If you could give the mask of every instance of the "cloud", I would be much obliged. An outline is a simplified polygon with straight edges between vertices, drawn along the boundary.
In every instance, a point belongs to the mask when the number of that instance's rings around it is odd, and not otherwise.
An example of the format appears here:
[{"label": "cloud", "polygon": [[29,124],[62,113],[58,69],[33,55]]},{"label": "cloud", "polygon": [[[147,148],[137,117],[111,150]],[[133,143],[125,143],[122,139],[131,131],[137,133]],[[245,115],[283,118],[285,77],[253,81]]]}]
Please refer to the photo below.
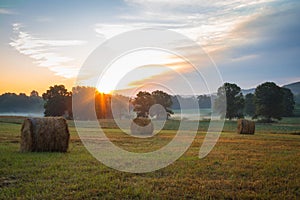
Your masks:
[{"label": "cloud", "polygon": [[[293,3],[289,4],[281,5],[263,14],[259,14],[240,24],[229,34],[227,46],[214,53],[213,57],[217,58],[217,62],[225,80],[227,80],[238,82],[242,85],[256,85],[264,80],[278,80],[283,83],[290,82],[287,80],[293,80],[300,79],[300,59],[300,42],[299,38],[300,32],[300,25],[298,20],[300,17],[299,8],[300,10],[300,3]],[[241,79],[246,73],[249,79]]]},{"label": "cloud", "polygon": [[87,42],[79,40],[57,40],[43,39],[36,37],[29,33],[22,30],[24,27],[19,23],[15,23],[11,26],[13,26],[13,30],[16,37],[11,39],[10,46],[14,47],[18,52],[31,58],[34,59],[36,64],[41,67],[46,67],[60,76],[67,78],[75,77],[79,67],[77,67],[70,65],[74,58],[66,56],[63,56],[57,52],[60,48],[84,45]]},{"label": "cloud", "polygon": [[298,21],[300,17],[300,13],[298,11],[300,8],[300,4],[294,4],[293,6],[282,9],[277,10],[264,14],[258,15],[245,22],[241,24],[234,30],[232,32],[230,38],[232,39],[227,43],[229,48],[225,49],[228,55],[236,59],[239,57],[250,57],[256,55],[256,57],[260,56],[261,57],[269,55],[273,55],[275,53],[284,55],[286,51],[287,52],[298,50],[299,53],[300,46],[300,42],[299,38],[300,32],[300,25]]},{"label": "cloud", "polygon": [[[247,36],[240,34],[233,34],[239,26],[254,19],[264,16],[263,13],[268,13],[269,9],[273,9],[272,3],[277,0],[258,0],[254,1],[244,0],[232,0],[224,1],[218,0],[214,1],[194,0],[177,0],[171,2],[167,0],[125,0],[125,2],[131,9],[129,13],[114,16],[120,20],[112,24],[102,23],[95,24],[95,30],[98,35],[105,38],[109,38],[121,33],[132,30],[142,28],[163,28],[175,31],[184,35],[197,42],[209,54],[221,54],[224,61],[224,55],[227,55],[227,51],[230,51],[233,46],[230,42],[236,44],[247,41]],[[260,57],[253,52],[245,55],[234,54],[232,58],[231,62],[245,62]],[[181,73],[193,74],[194,69],[182,63],[166,63],[166,66],[179,66]],[[198,53],[192,56],[198,64],[203,60],[203,56]],[[166,76],[162,73],[157,75],[152,75],[143,79],[145,80],[152,80],[156,78]],[[143,80],[134,82],[134,84],[141,84]],[[257,31],[249,28],[246,32]],[[187,47],[187,51],[195,52]],[[203,66],[197,66],[199,70]]]},{"label": "cloud", "polygon": [[[223,74],[226,81],[235,81],[246,85],[255,84],[263,79],[267,80],[273,77],[278,78],[283,74],[300,73],[299,62],[300,43],[299,36],[300,25],[298,21],[300,17],[299,10],[299,3],[295,1],[267,0],[232,0],[224,1],[218,0],[214,1],[194,0],[177,0],[171,2],[167,0],[124,0],[128,6],[130,11],[116,16],[119,20],[112,24],[102,23],[95,24],[95,30],[99,36],[109,38],[120,33],[135,29],[144,28],[164,28],[178,32],[190,38],[198,43],[214,60]],[[193,73],[193,70],[186,65],[174,62],[166,65],[181,65],[180,73]],[[200,62],[201,56],[195,54],[193,57]],[[164,73],[157,76],[152,76],[145,80],[164,76]],[[245,74],[249,75],[251,80],[244,78]],[[284,72],[287,66],[290,72]],[[143,80],[133,83],[140,84]]]},{"label": "cloud", "polygon": [[235,29],[236,25],[241,23],[259,13],[264,12],[264,7],[269,3],[276,0],[258,0],[254,1],[242,0],[233,0],[223,1],[219,0],[215,1],[193,0],[177,0],[171,2],[167,0],[125,0],[125,2],[129,7],[133,8],[130,13],[117,15],[120,20],[114,24],[101,23],[95,24],[95,30],[98,36],[109,38],[116,35],[130,30],[144,28],[164,28],[176,31],[189,37],[204,47],[208,51],[213,51],[225,45],[227,35]]},{"label": "cloud", "polygon": [[0,8],[0,14],[7,15],[13,15],[17,13],[13,11],[5,8]]}]

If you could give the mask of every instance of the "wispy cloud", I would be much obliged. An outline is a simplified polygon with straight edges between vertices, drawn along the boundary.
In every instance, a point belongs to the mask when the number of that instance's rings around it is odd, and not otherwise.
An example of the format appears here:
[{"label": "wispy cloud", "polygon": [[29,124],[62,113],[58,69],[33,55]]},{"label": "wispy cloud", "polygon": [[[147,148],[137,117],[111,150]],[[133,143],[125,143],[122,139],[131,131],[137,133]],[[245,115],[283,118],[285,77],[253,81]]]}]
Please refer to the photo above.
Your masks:
[{"label": "wispy cloud", "polygon": [[[218,0],[213,1],[195,0],[176,0],[171,2],[167,0],[124,0],[130,11],[114,17],[120,19],[114,23],[99,23],[95,24],[95,30],[98,35],[102,37],[108,38],[127,31],[142,28],[164,28],[178,32],[190,38],[198,43],[211,56],[221,69],[235,68],[235,74],[248,70],[247,74],[253,74],[262,69],[267,69],[265,75],[270,68],[265,66],[278,66],[277,69],[284,69],[278,65],[289,66],[295,72],[295,66],[299,66],[298,59],[294,56],[299,53],[299,40],[297,38],[299,34],[299,23],[297,23],[299,6],[297,1],[270,0],[230,0],[226,1]],[[192,73],[193,68],[183,63],[171,62],[165,66],[178,66],[181,73]],[[135,84],[141,84],[146,80],[153,80],[162,77],[167,77],[162,73],[156,75],[152,74],[147,78],[133,82]],[[201,63],[202,56],[195,55],[196,62]],[[228,77],[237,82],[243,82],[240,80],[234,80],[232,73]],[[257,70],[253,70],[255,65]]]},{"label": "wispy cloud", "polygon": [[[286,83],[288,79],[294,80],[299,79],[300,69],[299,67],[300,63],[299,59],[300,53],[300,40],[298,39],[300,34],[300,25],[298,20],[300,16],[299,10],[300,6],[300,2],[292,2],[289,4],[285,2],[284,6],[280,5],[277,9],[271,10],[267,12],[259,14],[240,24],[229,34],[230,44],[221,51],[216,52],[222,61],[222,66],[228,70],[230,69],[234,69],[236,74],[240,73],[247,74],[252,80],[247,79],[241,80],[239,75],[236,75],[236,79],[231,77],[232,81],[239,82],[240,84],[249,85],[250,81],[255,86],[260,78],[264,77],[264,80],[275,79],[283,83]],[[283,79],[283,74],[285,75]]]},{"label": "wispy cloud", "polygon": [[53,71],[58,75],[67,78],[75,77],[77,73],[79,66],[73,66],[70,61],[74,61],[74,58],[62,55],[57,52],[59,48],[84,45],[87,42],[79,40],[54,40],[38,38],[27,32],[23,31],[23,26],[19,23],[12,24],[14,33],[16,37],[11,39],[10,46],[14,47],[18,52],[31,58],[34,59],[38,66],[42,67],[46,67]]},{"label": "wispy cloud", "polygon": [[10,15],[17,14],[17,13],[9,9],[4,8],[0,8],[0,14],[6,15]]},{"label": "wispy cloud", "polygon": [[133,7],[133,13],[118,15],[120,21],[113,24],[101,23],[95,24],[95,30],[99,36],[109,38],[113,36],[133,29],[154,27],[155,28],[165,28],[176,31],[183,34],[197,42],[201,45],[208,51],[213,51],[221,47],[227,43],[227,35],[232,32],[238,24],[242,23],[257,14],[264,12],[264,9],[267,4],[276,0],[258,0],[254,1],[244,0],[231,0],[225,1],[219,0],[215,1],[193,0],[176,0],[171,3],[167,0],[125,0],[129,7]]},{"label": "wispy cloud", "polygon": [[[141,28],[164,28],[178,32],[190,38],[203,47],[206,52],[211,53],[227,49],[233,39],[237,42],[238,38],[232,38],[232,33],[236,27],[266,11],[268,3],[276,0],[258,0],[254,1],[244,0],[230,0],[226,1],[220,0],[213,1],[195,0],[176,0],[171,3],[167,0],[125,0],[128,6],[133,8],[131,13],[121,14],[118,17],[120,21],[113,23],[99,23],[95,24],[95,31],[100,37],[109,38],[124,32]],[[191,73],[194,69],[187,65],[171,59],[170,63],[165,63],[166,66],[176,66],[181,73]],[[150,74],[148,78],[146,77],[142,80],[136,80],[133,84],[138,84],[147,79],[152,80],[158,77],[166,76],[162,73]],[[186,51],[190,51],[194,54],[193,59],[197,60],[196,63],[201,63],[204,58],[199,53],[187,48]],[[242,59],[249,59],[252,57],[245,57]],[[246,40],[238,40],[244,42]],[[238,35],[242,38],[244,36]],[[235,58],[237,60],[242,58]],[[201,66],[196,66],[200,68]]]}]

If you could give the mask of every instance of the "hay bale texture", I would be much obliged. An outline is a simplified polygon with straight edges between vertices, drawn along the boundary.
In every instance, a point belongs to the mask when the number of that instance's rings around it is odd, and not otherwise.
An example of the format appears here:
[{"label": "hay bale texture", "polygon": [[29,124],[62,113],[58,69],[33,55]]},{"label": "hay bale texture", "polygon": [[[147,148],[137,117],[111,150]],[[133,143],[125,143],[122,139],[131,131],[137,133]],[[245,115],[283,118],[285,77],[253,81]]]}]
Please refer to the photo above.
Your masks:
[{"label": "hay bale texture", "polygon": [[69,138],[70,136],[67,123],[65,119],[61,117],[46,117],[44,118],[28,118],[24,120],[21,130],[21,144],[20,148],[21,152],[66,152],[68,148],[69,142]]},{"label": "hay bale texture", "polygon": [[153,124],[150,119],[146,118],[143,118],[139,117],[134,119],[133,120],[133,121],[130,128],[131,130],[131,134],[134,135],[142,135],[140,136],[147,135],[152,135],[154,130],[154,128]]},{"label": "hay bale texture", "polygon": [[243,119],[239,119],[237,122],[238,126],[237,127],[237,132],[240,134],[254,134],[255,132],[255,122],[253,121],[251,121]]}]

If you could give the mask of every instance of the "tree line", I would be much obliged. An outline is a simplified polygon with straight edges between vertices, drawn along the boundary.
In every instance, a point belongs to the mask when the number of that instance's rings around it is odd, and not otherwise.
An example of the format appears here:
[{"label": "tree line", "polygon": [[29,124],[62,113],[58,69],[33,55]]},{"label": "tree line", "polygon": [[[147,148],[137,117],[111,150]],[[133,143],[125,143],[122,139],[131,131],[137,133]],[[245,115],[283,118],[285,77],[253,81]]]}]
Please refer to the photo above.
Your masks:
[{"label": "tree line", "polygon": [[[241,89],[238,85],[231,83],[226,83],[218,89],[217,95],[200,95],[197,97],[191,97],[185,98],[178,95],[172,96],[162,91],[157,90],[150,93],[146,91],[141,91],[133,98],[120,95],[103,94],[97,91],[96,88],[90,87],[79,86],[72,88],[72,91],[68,91],[64,85],[57,85],[51,86],[41,97],[34,89],[28,97],[26,94],[21,93],[17,95],[13,93],[7,93],[0,95],[0,112],[41,112],[44,110],[44,116],[64,116],[67,118],[73,118],[72,105],[72,101],[78,105],[73,105],[80,113],[79,118],[83,120],[93,119],[95,116],[99,119],[104,118],[117,118],[128,117],[128,110],[132,110],[136,113],[137,117],[155,117],[158,119],[167,118],[173,113],[172,109],[192,109],[196,101],[200,108],[209,108],[213,107],[222,113],[226,113],[223,117],[228,119],[239,118],[246,116],[262,119],[269,122],[275,119],[279,120],[283,117],[293,116],[295,104],[295,98],[290,89],[282,88],[271,82],[267,82],[258,86],[255,90],[254,94],[243,95]],[[160,105],[165,109],[154,109],[151,114],[149,110],[155,103]],[[112,113],[112,105],[114,108],[114,113]],[[226,102],[226,110],[223,106]]]},{"label": "tree line", "polygon": [[[166,112],[166,117],[169,117],[173,112],[170,108],[172,104],[171,96],[162,91],[156,90],[151,93],[144,91],[140,91],[135,98],[131,99],[128,97],[121,95],[115,95],[100,93],[95,89],[97,88],[80,86],[74,87],[71,92],[66,90],[66,88],[62,85],[51,86],[42,96],[45,101],[45,116],[64,116],[70,118],[74,118],[82,120],[90,120],[96,118],[100,119],[105,118],[115,118],[130,117],[128,111],[131,109],[137,113],[137,117],[143,117],[147,118],[150,117],[163,118],[164,114],[161,109],[154,110],[153,114],[149,112],[150,107],[156,104],[160,104]],[[81,114],[78,116],[73,116],[72,106],[77,108],[77,112]],[[113,114],[112,107],[115,109]],[[73,102],[77,105],[72,105]]]},{"label": "tree line", "polygon": [[[241,118],[245,116],[249,116],[253,118],[258,118],[263,121],[267,122],[271,122],[275,119],[279,120],[283,117],[293,116],[293,114],[295,103],[294,96],[290,89],[280,87],[273,82],[266,82],[256,87],[254,94],[249,93],[244,97],[241,91],[241,88],[235,84],[230,83],[226,83],[218,89],[217,96],[215,103],[215,108],[222,113],[226,113],[224,117],[230,119],[237,118]],[[224,109],[223,105],[226,98],[226,111],[221,109]]]},{"label": "tree line", "polygon": [[13,93],[5,93],[1,95],[0,96],[0,112],[3,113],[42,113],[44,109],[43,107],[44,105],[44,101],[42,97],[40,97],[37,91],[33,90],[30,94],[30,96],[28,96],[24,93],[17,94]]}]

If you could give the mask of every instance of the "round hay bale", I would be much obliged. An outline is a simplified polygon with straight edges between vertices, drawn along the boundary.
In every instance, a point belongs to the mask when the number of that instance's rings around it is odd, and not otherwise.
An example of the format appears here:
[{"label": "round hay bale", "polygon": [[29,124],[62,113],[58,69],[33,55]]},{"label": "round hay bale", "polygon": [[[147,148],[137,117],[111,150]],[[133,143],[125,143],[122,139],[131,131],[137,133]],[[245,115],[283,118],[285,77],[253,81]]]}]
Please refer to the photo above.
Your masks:
[{"label": "round hay bale", "polygon": [[130,127],[132,136],[133,135],[152,135],[154,130],[154,127],[150,119],[146,118],[142,118],[138,117],[133,120]]},{"label": "round hay bale", "polygon": [[255,122],[253,121],[251,121],[243,119],[239,119],[237,122],[237,132],[240,134],[254,134],[255,132]]},{"label": "round hay bale", "polygon": [[23,152],[66,152],[68,148],[70,135],[69,132],[67,122],[64,118],[60,117],[47,117],[43,118],[28,118],[24,120],[21,130],[21,140],[20,151]]}]

